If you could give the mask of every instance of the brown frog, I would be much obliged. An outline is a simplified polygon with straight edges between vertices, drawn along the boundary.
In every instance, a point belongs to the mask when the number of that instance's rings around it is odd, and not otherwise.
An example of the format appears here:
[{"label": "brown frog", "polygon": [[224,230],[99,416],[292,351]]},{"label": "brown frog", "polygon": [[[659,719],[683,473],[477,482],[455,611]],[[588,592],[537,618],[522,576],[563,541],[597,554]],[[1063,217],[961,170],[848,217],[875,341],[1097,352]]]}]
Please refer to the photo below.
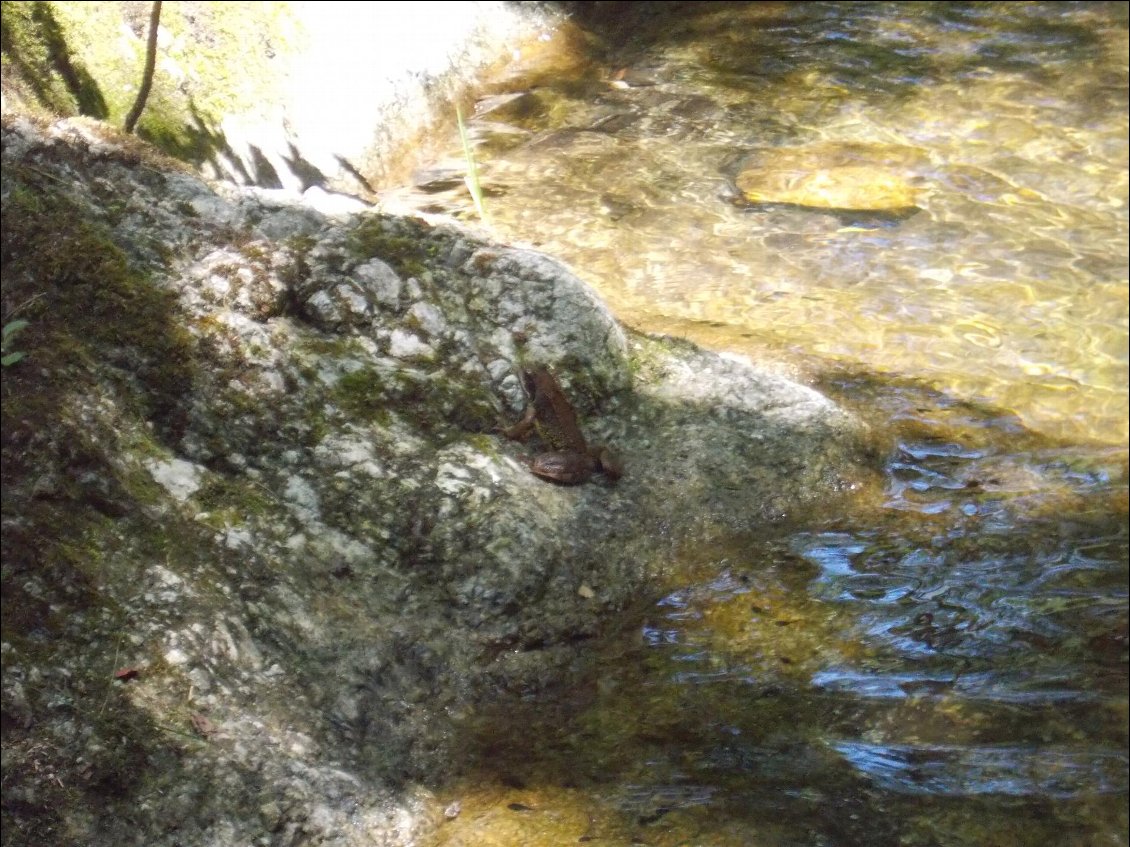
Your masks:
[{"label": "brown frog", "polygon": [[589,480],[594,472],[600,472],[613,481],[622,476],[623,468],[617,457],[606,448],[597,446],[589,447],[578,425],[576,414],[552,373],[542,365],[522,372],[523,379],[530,402],[521,420],[504,431],[507,437],[522,441],[534,430],[547,450],[526,461],[532,472],[541,478],[567,485],[581,484]]}]

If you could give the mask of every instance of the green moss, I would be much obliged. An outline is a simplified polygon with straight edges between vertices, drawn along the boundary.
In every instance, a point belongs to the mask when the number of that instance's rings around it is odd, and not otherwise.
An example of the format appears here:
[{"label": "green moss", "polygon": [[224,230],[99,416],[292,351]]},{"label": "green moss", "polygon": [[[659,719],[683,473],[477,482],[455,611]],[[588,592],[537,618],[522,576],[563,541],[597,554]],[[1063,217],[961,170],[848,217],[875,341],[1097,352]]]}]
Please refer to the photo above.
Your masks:
[{"label": "green moss", "polygon": [[[135,689],[114,677],[115,670],[142,657],[147,682],[171,672],[155,643],[147,648],[125,640],[132,611],[116,598],[136,596],[139,575],[156,562],[183,574],[195,565],[208,549],[201,541],[206,528],[166,515],[154,520],[141,514],[113,520],[75,503],[58,499],[33,499],[19,505],[18,518],[5,527],[3,542],[2,638],[11,651],[5,654],[5,667],[42,668],[47,679],[30,690],[26,708],[36,719],[26,731],[13,717],[5,701],[3,845],[46,843],[62,845],[90,843],[91,832],[72,828],[76,810],[107,807],[144,793],[154,774],[173,773],[178,749],[191,740],[153,722],[150,711],[135,706]],[[73,720],[72,715],[82,715],[83,744],[79,749],[51,730],[54,720]],[[21,795],[27,804],[8,804],[9,790]],[[5,518],[13,516],[11,496],[5,496]],[[170,724],[175,718],[167,708],[161,722]]]},{"label": "green moss", "polygon": [[366,218],[350,234],[349,248],[356,254],[363,257],[376,257],[386,262],[404,277],[422,277],[428,270],[428,263],[435,253],[436,247],[425,240],[389,233],[380,218]]},{"label": "green moss", "polygon": [[[153,86],[136,132],[169,154],[198,165],[209,160],[226,172],[234,169],[251,181],[255,175],[243,173],[239,157],[234,156],[220,127],[227,115],[260,115],[269,103],[278,102],[277,82],[282,76],[272,62],[298,48],[297,27],[289,2],[163,4],[161,18],[162,37]],[[140,83],[148,24],[149,4],[54,2],[46,0],[4,0],[0,36],[6,93],[13,93],[29,108],[57,116],[87,115],[121,125],[135,98]]]},{"label": "green moss", "polygon": [[[433,434],[479,432],[491,429],[497,422],[498,411],[497,402],[487,388],[474,381],[442,371],[430,373],[405,369],[389,370],[367,367],[343,374],[330,390],[328,400],[351,417],[388,426],[392,414],[404,414],[425,431]],[[357,351],[356,344],[345,338],[305,343],[303,349],[321,356],[348,357]]]},{"label": "green moss", "polygon": [[440,373],[423,380],[414,378],[412,374],[401,374],[392,400],[398,409],[410,409],[412,418],[423,430],[439,437],[447,436],[463,439],[468,432],[477,433],[489,431],[497,426],[500,412],[497,400],[484,385],[447,373]]},{"label": "green moss", "polygon": [[[171,438],[179,428],[179,403],[192,380],[193,344],[174,319],[173,298],[133,268],[104,231],[46,185],[31,186],[18,166],[4,173],[10,189],[3,208],[1,263],[3,314],[19,313],[30,322],[20,341],[27,358],[3,371],[2,446],[5,474],[4,511],[20,525],[20,533],[4,531],[4,636],[66,626],[67,609],[97,609],[101,617],[121,612],[106,602],[102,584],[116,579],[107,550],[114,545],[119,522],[159,495],[147,473],[112,459],[140,441],[155,449],[147,423]],[[63,603],[39,601],[24,591],[22,574],[35,573],[63,594]]]},{"label": "green moss", "polygon": [[[117,614],[102,598],[101,583],[116,579],[108,552],[117,543],[119,523],[159,496],[151,478],[138,467],[114,460],[128,450],[157,451],[153,438],[176,438],[180,428],[181,402],[193,380],[196,346],[177,319],[175,297],[131,265],[102,225],[91,221],[37,172],[15,165],[5,168],[5,197],[0,245],[1,302],[4,316],[16,314],[30,323],[19,339],[26,358],[2,371],[2,450],[5,475],[4,510],[21,529],[4,532],[4,621],[18,632],[66,625],[66,616],[56,609],[97,607],[103,613]],[[64,594],[65,605],[38,602],[24,592],[19,574],[36,573]]]},{"label": "green moss", "polygon": [[[76,55],[72,44],[73,38],[65,22],[60,19],[52,3],[29,0],[4,0],[0,17],[0,44],[5,78],[11,81],[22,100],[52,114],[69,115],[83,114],[106,119],[109,109],[102,88],[94,78],[84,61]],[[92,19],[104,15],[105,8],[89,9]],[[103,8],[111,4],[89,4]]]},{"label": "green moss", "polygon": [[393,414],[409,417],[415,426],[437,438],[465,438],[468,433],[480,433],[493,430],[499,422],[499,408],[496,400],[487,388],[478,383],[443,372],[427,373],[400,370],[384,372],[369,368],[343,375],[331,392],[331,401],[348,415],[387,426]]},{"label": "green moss", "polygon": [[383,425],[388,423],[388,387],[385,376],[372,369],[362,369],[344,375],[339,380],[331,393],[332,401],[344,411],[352,416],[376,422]]},{"label": "green moss", "polygon": [[499,446],[500,442],[499,438],[489,434],[483,433],[479,433],[470,436],[467,440],[470,445],[478,452],[492,458],[497,458],[500,454]]},{"label": "green moss", "polygon": [[[107,673],[103,679],[72,679],[72,691],[89,686],[98,694],[74,698],[73,708],[83,711],[84,729],[92,743],[88,743],[79,778],[74,747],[56,742],[43,734],[10,733],[5,740],[5,791],[26,798],[23,803],[4,803],[2,829],[4,847],[34,844],[79,845],[92,843],[90,831],[76,811],[85,807],[104,808],[135,792],[143,792],[146,779],[156,771],[155,760],[165,758],[166,769],[175,765],[179,744],[158,729],[149,716],[131,705],[126,688]],[[59,701],[66,702],[65,695],[59,695]]]},{"label": "green moss", "polygon": [[306,355],[314,357],[330,357],[345,360],[364,355],[365,351],[359,343],[351,337],[326,335],[320,337],[316,336],[302,337],[296,340],[295,351],[301,355]]},{"label": "green moss", "polygon": [[[132,262],[106,223],[125,208],[93,211],[67,198],[75,186],[54,175],[61,171],[5,163],[0,253],[0,304],[4,321],[17,318],[29,321],[17,340],[25,358],[2,370],[3,536],[1,622],[6,664],[43,670],[49,681],[30,689],[25,713],[32,729],[10,722],[9,700],[5,700],[3,844],[88,844],[92,833],[69,830],[86,809],[136,802],[150,787],[153,772],[175,773],[175,762],[156,762],[184,743],[130,701],[137,689],[113,679],[119,662],[145,661],[149,678],[161,672],[158,646],[123,641],[133,611],[128,604],[144,590],[143,576],[157,564],[184,576],[226,554],[209,543],[216,528],[178,515],[175,510],[145,508],[169,499],[138,460],[148,455],[168,456],[168,444],[180,438],[184,402],[197,376],[202,354],[180,311],[177,296]],[[270,495],[249,482],[239,486],[212,474],[200,498],[227,527],[271,507]],[[73,734],[72,714],[82,716],[83,740],[51,746],[53,720]],[[10,5],[4,4],[5,74],[11,64]],[[57,144],[42,155],[66,159],[69,147]],[[15,789],[27,806],[7,803],[9,789]],[[71,96],[64,85],[57,96]]]},{"label": "green moss", "polygon": [[305,235],[297,235],[285,239],[283,243],[286,248],[291,251],[295,258],[305,261],[306,257],[318,242],[313,236]]},{"label": "green moss", "polygon": [[195,521],[214,530],[220,531],[247,524],[249,519],[276,511],[279,507],[279,501],[268,489],[258,486],[253,480],[215,474],[209,476],[207,482],[194,498],[203,510],[194,516]]},{"label": "green moss", "polygon": [[175,203],[174,207],[178,213],[188,218],[192,218],[199,217],[199,214],[191,203],[182,200]]},{"label": "green moss", "polygon": [[130,265],[125,255],[105,231],[31,171],[15,166],[8,169],[12,186],[3,208],[2,265],[4,279],[3,314],[17,313],[31,324],[20,339],[33,367],[5,369],[6,388],[10,377],[16,398],[27,401],[59,391],[58,374],[76,369],[112,368],[118,380],[139,381],[144,391],[130,394],[145,404],[141,414],[170,431],[178,429],[179,402],[191,384],[194,342],[174,316],[176,296]]}]

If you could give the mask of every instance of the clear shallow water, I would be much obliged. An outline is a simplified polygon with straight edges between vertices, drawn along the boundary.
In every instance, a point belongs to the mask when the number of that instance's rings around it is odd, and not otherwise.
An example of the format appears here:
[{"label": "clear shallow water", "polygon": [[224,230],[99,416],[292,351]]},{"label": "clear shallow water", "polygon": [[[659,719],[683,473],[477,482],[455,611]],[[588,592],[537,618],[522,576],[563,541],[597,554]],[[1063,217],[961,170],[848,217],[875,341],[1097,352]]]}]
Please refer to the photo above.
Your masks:
[{"label": "clear shallow water", "polygon": [[[862,363],[871,371],[927,378],[939,386],[1014,410],[1025,423],[1048,434],[1123,443],[1127,440],[1127,36],[1124,15],[1116,6],[898,4],[715,4],[652,33],[638,21],[639,34],[600,63],[538,71],[501,82],[480,102],[471,128],[493,229],[505,238],[531,241],[574,265],[630,324],[694,334],[693,322],[703,323],[704,339],[717,346],[827,362]],[[896,225],[874,227],[847,217],[798,208],[742,208],[730,202],[730,170],[750,150],[820,144],[883,145],[897,153],[900,170],[922,187],[921,212]],[[470,203],[457,178],[456,194],[404,200],[467,213]],[[441,165],[462,174],[461,153]],[[626,68],[635,88],[611,78]]]},{"label": "clear shallow water", "polygon": [[[822,389],[867,417],[893,444],[883,481],[836,514],[807,516],[770,538],[716,539],[687,551],[680,572],[622,620],[623,634],[595,651],[590,676],[538,699],[505,702],[476,723],[467,779],[448,791],[462,811],[439,831],[441,845],[542,844],[1128,844],[1127,565],[1127,7],[1117,4],[807,4],[690,4],[689,14],[605,21],[608,44],[547,56],[490,90],[471,124],[493,229],[505,239],[532,242],[570,262],[630,324],[753,355]],[[751,150],[816,144],[882,144],[920,189],[920,212],[900,219],[733,202],[734,165]],[[458,147],[449,159],[388,202],[471,217]]]}]

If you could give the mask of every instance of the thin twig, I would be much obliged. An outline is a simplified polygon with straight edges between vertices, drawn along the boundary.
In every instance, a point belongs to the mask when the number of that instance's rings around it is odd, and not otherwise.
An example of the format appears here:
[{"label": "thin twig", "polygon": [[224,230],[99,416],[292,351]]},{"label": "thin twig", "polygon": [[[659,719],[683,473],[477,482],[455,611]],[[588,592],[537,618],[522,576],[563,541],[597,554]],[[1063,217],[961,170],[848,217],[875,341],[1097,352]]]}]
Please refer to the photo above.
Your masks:
[{"label": "thin twig", "polygon": [[154,0],[152,6],[149,29],[145,64],[140,88],[136,99],[130,111],[125,120],[123,128],[126,133],[132,134],[144,108],[151,88],[155,69],[158,30],[162,0]]}]

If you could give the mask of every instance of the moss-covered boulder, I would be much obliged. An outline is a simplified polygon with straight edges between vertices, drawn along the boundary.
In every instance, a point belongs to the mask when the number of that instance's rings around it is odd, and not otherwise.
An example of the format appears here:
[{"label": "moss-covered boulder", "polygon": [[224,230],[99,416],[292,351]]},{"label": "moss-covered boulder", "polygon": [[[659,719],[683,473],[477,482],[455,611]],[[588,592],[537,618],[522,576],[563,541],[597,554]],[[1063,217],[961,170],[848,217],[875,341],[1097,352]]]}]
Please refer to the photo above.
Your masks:
[{"label": "moss-covered boulder", "polygon": [[[832,501],[868,472],[867,436],[858,422],[815,392],[680,342],[634,336],[618,324],[588,286],[545,255],[482,240],[449,225],[372,213],[330,216],[271,192],[212,185],[91,124],[6,118],[3,123],[3,316],[29,321],[18,339],[23,358],[3,369],[3,844],[144,844],[195,847],[223,843],[410,844],[442,817],[428,790],[460,771],[475,709],[486,702],[555,684],[583,665],[593,639],[617,626],[619,612],[653,589],[679,548],[720,532],[752,531]],[[522,461],[529,448],[500,437],[525,406],[519,371],[533,362],[553,367],[588,436],[615,447],[627,465],[623,479],[562,488],[534,477]]]}]

